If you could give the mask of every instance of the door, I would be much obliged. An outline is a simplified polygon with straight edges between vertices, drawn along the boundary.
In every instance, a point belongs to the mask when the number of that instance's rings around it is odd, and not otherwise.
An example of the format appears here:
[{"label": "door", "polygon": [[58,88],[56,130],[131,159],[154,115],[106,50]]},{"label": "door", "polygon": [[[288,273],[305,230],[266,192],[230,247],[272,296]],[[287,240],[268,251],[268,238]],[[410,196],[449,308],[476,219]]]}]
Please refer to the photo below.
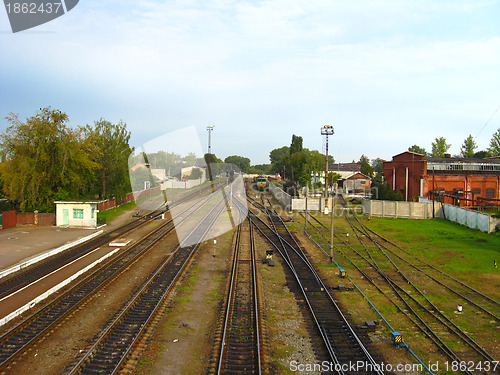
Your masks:
[{"label": "door", "polygon": [[63,220],[62,225],[69,225],[69,209],[63,209]]}]

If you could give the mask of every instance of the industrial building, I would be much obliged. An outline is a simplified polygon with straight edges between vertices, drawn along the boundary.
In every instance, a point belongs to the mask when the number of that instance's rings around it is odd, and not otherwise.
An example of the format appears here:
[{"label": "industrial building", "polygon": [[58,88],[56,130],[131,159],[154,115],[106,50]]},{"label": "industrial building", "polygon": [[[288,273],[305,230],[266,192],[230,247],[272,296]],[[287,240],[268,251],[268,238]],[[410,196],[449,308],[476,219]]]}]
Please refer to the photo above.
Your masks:
[{"label": "industrial building", "polygon": [[500,197],[500,157],[479,159],[473,158],[456,158],[449,155],[442,157],[430,157],[408,151],[393,156],[392,161],[383,161],[383,179],[394,189],[402,192],[405,201],[416,201],[421,197],[446,203],[464,206],[483,206],[489,204],[498,204]]}]

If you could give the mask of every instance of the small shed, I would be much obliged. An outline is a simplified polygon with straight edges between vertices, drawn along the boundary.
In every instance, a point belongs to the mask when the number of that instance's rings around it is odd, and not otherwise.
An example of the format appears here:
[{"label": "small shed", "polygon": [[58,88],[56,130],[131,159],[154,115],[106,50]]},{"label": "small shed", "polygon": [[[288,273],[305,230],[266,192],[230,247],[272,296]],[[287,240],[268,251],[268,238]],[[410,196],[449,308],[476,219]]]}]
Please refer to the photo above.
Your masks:
[{"label": "small shed", "polygon": [[56,205],[56,226],[84,227],[91,228],[97,227],[97,204],[104,202],[101,200],[83,200],[81,201],[58,201],[54,202]]}]

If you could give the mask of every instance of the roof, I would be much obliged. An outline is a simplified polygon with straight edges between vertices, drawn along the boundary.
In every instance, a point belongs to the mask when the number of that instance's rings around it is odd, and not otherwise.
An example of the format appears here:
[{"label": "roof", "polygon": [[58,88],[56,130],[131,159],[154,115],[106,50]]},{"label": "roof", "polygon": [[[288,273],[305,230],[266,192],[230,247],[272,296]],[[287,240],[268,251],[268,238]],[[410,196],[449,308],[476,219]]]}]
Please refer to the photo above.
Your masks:
[{"label": "roof", "polygon": [[350,163],[333,163],[328,165],[329,172],[330,171],[335,171],[360,171],[361,167],[358,163],[354,162]]},{"label": "roof", "polygon": [[500,164],[500,157],[486,158],[473,158],[451,157],[433,157],[425,156],[425,160],[429,162],[440,163],[477,163],[496,164]]},{"label": "roof", "polygon": [[350,177],[349,175],[346,179],[366,179],[370,180],[371,178],[368,176],[360,172],[354,172],[356,173],[352,173]]},{"label": "roof", "polygon": [[341,176],[341,179],[344,180],[350,179],[358,175],[360,176],[358,178],[366,179],[370,179],[371,178],[365,175],[360,172],[344,171],[336,171],[338,172],[333,172]]}]

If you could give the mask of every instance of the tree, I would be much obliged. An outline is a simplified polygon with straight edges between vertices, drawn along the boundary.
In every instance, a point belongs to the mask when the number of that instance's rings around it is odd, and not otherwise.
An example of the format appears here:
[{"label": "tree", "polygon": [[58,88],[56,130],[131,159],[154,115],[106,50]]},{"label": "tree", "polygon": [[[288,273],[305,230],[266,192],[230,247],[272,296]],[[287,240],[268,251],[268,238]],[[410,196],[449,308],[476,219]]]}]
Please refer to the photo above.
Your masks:
[{"label": "tree", "polygon": [[491,157],[491,153],[487,150],[477,151],[473,156],[475,158],[484,158]]},{"label": "tree", "polygon": [[296,136],[295,133],[292,137],[292,140],[290,148],[290,155],[291,155],[297,152],[301,152],[303,149],[303,138],[300,136]]},{"label": "tree", "polygon": [[473,135],[469,135],[464,141],[463,145],[461,147],[461,156],[465,158],[470,158],[474,157],[474,151],[477,147],[477,145],[472,136]]},{"label": "tree", "polygon": [[54,210],[53,201],[59,196],[66,196],[76,199],[86,192],[95,179],[94,174],[97,165],[90,157],[88,151],[88,145],[82,135],[81,129],[73,129],[66,126],[69,119],[66,113],[46,107],[24,121],[20,120],[17,114],[11,114],[5,118],[10,124],[6,131],[0,135],[0,148],[5,160],[2,164],[2,171],[3,189],[9,199],[19,202],[19,207],[22,212],[36,210],[44,212],[50,212]]},{"label": "tree", "polygon": [[335,183],[339,181],[342,177],[340,174],[333,172],[329,172],[328,175],[328,185],[330,189],[332,188]]},{"label": "tree", "polygon": [[374,172],[376,172],[376,174],[373,179],[373,181],[377,183],[381,183],[382,182],[383,166],[383,159],[379,158],[375,158],[377,159],[373,159],[371,164]]},{"label": "tree", "polygon": [[254,174],[270,174],[271,172],[271,165],[269,164],[260,164],[258,165],[254,165],[250,167],[249,173]]},{"label": "tree", "polygon": [[198,168],[193,168],[189,177],[190,180],[199,179],[203,176],[203,172],[202,169]]},{"label": "tree", "polygon": [[428,155],[427,151],[423,148],[417,145],[413,145],[408,148],[408,151],[413,152],[426,156]]},{"label": "tree", "polygon": [[194,166],[197,160],[196,155],[195,153],[191,152],[182,159],[186,162],[186,165],[190,166]]},{"label": "tree", "polygon": [[451,144],[447,144],[445,137],[435,138],[435,142],[432,143],[432,156],[435,157],[444,157],[447,152],[451,146]]},{"label": "tree", "polygon": [[205,162],[207,166],[208,172],[208,176],[207,176],[210,181],[213,181],[214,177],[220,173],[223,169],[222,160],[216,157],[216,155],[211,153],[206,153],[204,156]]},{"label": "tree", "polygon": [[500,127],[492,136],[491,140],[490,141],[490,146],[488,150],[490,152],[491,156],[500,156]]},{"label": "tree", "polygon": [[99,121],[95,121],[93,127],[87,125],[84,130],[88,141],[92,150],[92,157],[94,162],[99,165],[97,173],[99,183],[94,188],[96,192],[103,199],[114,197],[122,197],[131,191],[131,187],[128,170],[128,161],[133,151],[129,144],[130,133],[126,128],[126,124],[121,121],[117,124],[114,124],[101,118]]},{"label": "tree", "polygon": [[283,172],[283,167],[286,167],[290,153],[290,148],[287,146],[283,146],[283,147],[275,149],[273,149],[270,153],[271,171],[274,173],[278,173],[282,174]]},{"label": "tree", "polygon": [[361,167],[361,173],[371,178],[373,177],[373,173],[374,169],[370,164],[370,162],[367,156],[363,155],[362,155],[358,163]]},{"label": "tree", "polygon": [[401,191],[394,191],[386,181],[378,186],[378,188],[373,191],[372,199],[382,200],[401,201],[403,200],[403,196]]},{"label": "tree", "polygon": [[225,158],[224,162],[228,164],[233,164],[237,166],[242,172],[247,173],[249,172],[250,168],[250,159],[245,157],[234,155]]}]

